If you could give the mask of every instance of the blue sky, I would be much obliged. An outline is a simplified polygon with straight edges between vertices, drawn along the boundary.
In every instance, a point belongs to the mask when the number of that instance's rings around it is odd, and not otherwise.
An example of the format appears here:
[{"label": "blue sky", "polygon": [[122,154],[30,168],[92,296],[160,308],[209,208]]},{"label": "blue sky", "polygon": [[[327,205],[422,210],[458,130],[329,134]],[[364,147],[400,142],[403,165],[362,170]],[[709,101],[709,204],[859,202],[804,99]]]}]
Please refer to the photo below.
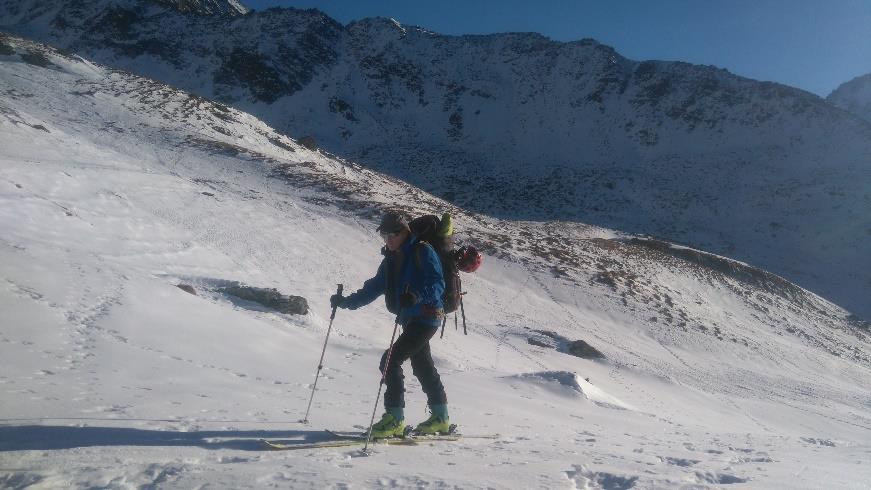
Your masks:
[{"label": "blue sky", "polygon": [[741,76],[784,83],[825,96],[842,83],[860,75],[871,73],[871,0],[614,0],[610,1],[558,0],[443,0],[427,2],[408,0],[241,0],[246,6],[257,9],[279,6],[302,8],[317,8],[342,23],[366,17],[392,17],[407,25],[418,25],[442,34],[483,34],[501,32],[539,32],[555,40],[566,41],[590,38],[611,46],[630,59],[678,60],[721,67]]}]

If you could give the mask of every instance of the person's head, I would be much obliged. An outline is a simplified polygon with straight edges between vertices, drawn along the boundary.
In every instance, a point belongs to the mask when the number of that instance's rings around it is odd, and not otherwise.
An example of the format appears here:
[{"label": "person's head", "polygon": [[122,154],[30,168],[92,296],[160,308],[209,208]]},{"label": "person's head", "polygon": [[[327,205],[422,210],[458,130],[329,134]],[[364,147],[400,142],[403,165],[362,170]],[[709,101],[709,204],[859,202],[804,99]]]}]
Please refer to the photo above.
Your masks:
[{"label": "person's head", "polygon": [[377,230],[385,242],[386,246],[389,251],[394,252],[408,239],[410,232],[408,222],[405,216],[398,212],[388,212],[383,215],[380,224]]}]

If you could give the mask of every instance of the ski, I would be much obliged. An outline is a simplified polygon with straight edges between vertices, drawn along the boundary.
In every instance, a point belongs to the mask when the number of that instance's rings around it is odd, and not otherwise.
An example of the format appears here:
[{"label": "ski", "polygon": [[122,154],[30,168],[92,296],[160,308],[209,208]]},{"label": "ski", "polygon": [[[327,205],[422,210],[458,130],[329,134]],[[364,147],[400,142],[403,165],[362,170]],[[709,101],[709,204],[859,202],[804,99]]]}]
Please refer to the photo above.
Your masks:
[{"label": "ski", "polygon": [[277,441],[262,439],[261,441],[267,449],[274,450],[286,450],[307,449],[330,448],[353,446],[360,444],[361,441],[346,439],[348,440],[332,440],[307,443],[292,443],[290,444]]},{"label": "ski", "polygon": [[[422,434],[414,432],[411,427],[407,428],[405,434],[402,438],[408,439],[411,438],[419,440],[432,439],[436,439],[447,440],[451,438],[484,439],[496,439],[501,436],[498,434],[464,434],[459,432],[456,424],[451,424],[449,431],[445,433],[429,434]],[[335,437],[341,439],[357,439],[361,438],[365,440],[367,436],[367,431],[339,431],[327,429],[326,432]]]},{"label": "ski", "polygon": [[[433,434],[421,434],[407,433],[403,436],[399,436],[372,440],[376,442],[384,441],[395,444],[400,441],[404,441],[410,443],[416,441],[455,441],[465,437],[461,434],[457,433]],[[337,431],[327,430],[328,433],[339,440],[354,441],[364,441],[368,438],[366,433],[345,432]]]},{"label": "ski", "polygon": [[[273,450],[290,450],[305,449],[336,448],[363,445],[367,442],[365,437],[354,437],[352,438],[347,438],[307,443],[303,442],[299,443],[284,443],[279,441],[265,440],[261,440],[267,448]],[[382,445],[415,445],[425,442],[437,442],[442,441],[449,442],[461,440],[460,436],[453,435],[436,436],[408,437],[398,437],[378,439],[371,441],[371,444]]]},{"label": "ski", "polygon": [[[347,447],[365,444],[367,437],[367,432],[325,430],[333,439],[323,441],[311,442],[288,443],[270,440],[261,440],[268,449],[279,450],[309,449]],[[498,439],[500,434],[488,434],[466,435],[457,432],[456,425],[452,425],[449,432],[436,434],[416,434],[410,430],[403,436],[377,439],[370,442],[374,444],[395,445],[414,445],[427,442],[454,442],[463,439]]]}]

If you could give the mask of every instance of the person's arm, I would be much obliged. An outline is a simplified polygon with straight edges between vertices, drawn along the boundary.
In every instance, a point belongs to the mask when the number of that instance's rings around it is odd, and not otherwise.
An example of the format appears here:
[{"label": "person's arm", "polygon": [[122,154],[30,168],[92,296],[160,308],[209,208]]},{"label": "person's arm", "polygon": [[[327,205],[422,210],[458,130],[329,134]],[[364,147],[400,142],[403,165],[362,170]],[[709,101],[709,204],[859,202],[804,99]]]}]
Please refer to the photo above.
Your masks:
[{"label": "person's arm", "polygon": [[354,310],[369,304],[379,297],[385,290],[386,286],[385,282],[386,278],[386,261],[382,261],[375,276],[365,281],[362,288],[346,297],[339,307]]}]

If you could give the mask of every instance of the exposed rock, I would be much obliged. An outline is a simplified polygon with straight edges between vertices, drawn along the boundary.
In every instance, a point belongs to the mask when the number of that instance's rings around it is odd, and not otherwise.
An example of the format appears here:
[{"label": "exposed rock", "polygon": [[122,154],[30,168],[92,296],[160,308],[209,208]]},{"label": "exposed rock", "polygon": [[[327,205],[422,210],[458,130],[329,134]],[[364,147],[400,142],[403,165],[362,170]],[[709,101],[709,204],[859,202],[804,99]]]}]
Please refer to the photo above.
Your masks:
[{"label": "exposed rock", "polygon": [[34,51],[20,54],[21,60],[29,64],[45,68],[55,65],[42,53]]},{"label": "exposed rock", "polygon": [[0,37],[0,56],[6,56],[15,54],[15,50],[9,45],[5,43],[2,37]]},{"label": "exposed rock", "polygon": [[195,290],[191,285],[185,284],[178,284],[177,287],[182,290],[188,293],[196,296],[197,294]]},{"label": "exposed rock", "polygon": [[317,144],[315,138],[312,136],[308,135],[304,136],[298,140],[298,143],[308,149],[313,151],[317,150]]},{"label": "exposed rock", "polygon": [[308,307],[307,300],[302,297],[282,294],[274,288],[259,288],[247,286],[229,286],[219,290],[224,293],[246,301],[254,302],[266,307],[277,311],[281,313],[289,314],[304,315],[308,313]]},{"label": "exposed rock", "polygon": [[528,337],[527,341],[530,344],[536,346],[548,348],[556,348],[552,341],[544,341],[539,337]]},{"label": "exposed rock", "polygon": [[280,97],[291,95],[301,89],[302,85],[298,81],[285,79],[279,71],[272,65],[272,61],[262,55],[243,48],[236,48],[223,57],[221,67],[215,72],[215,83],[230,86],[243,86],[248,88],[255,99],[270,104],[274,102]]},{"label": "exposed rock", "polygon": [[602,359],[606,357],[599,351],[582,340],[570,341],[566,348],[566,353],[570,354],[574,356],[586,359]]},{"label": "exposed rock", "polygon": [[532,334],[527,338],[527,342],[531,345],[553,349],[563,353],[586,359],[605,359],[603,354],[583,340],[571,340],[552,331],[546,330],[532,330]]}]

